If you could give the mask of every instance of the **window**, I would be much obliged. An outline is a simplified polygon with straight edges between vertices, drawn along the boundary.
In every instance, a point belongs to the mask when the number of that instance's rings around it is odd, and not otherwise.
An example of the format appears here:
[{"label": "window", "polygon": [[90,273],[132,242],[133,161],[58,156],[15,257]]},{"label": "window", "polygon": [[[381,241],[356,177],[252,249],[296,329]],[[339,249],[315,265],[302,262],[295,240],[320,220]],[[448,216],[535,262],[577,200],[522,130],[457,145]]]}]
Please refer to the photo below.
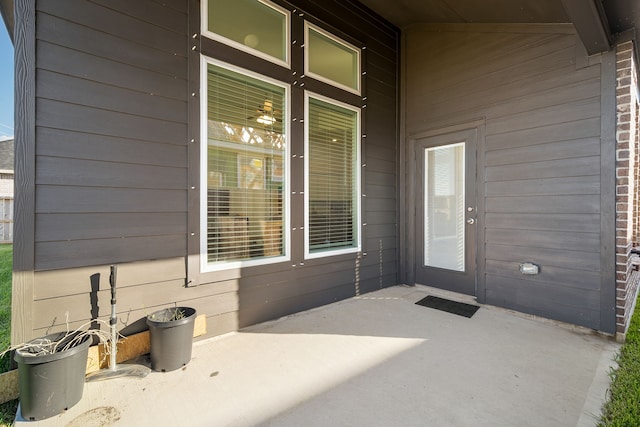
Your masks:
[{"label": "window", "polygon": [[360,94],[360,50],[353,46],[306,22],[305,27],[306,40],[305,59],[305,74],[355,93]]},{"label": "window", "polygon": [[456,143],[448,145],[425,149],[424,162],[424,186],[427,190],[424,209],[425,214],[424,221],[424,265],[464,272],[465,266],[465,160],[465,143]]},{"label": "window", "polygon": [[[361,103],[361,50],[307,21],[308,17],[266,0],[203,0],[201,4],[203,36],[225,44],[202,43],[201,92],[200,211],[200,260],[203,273],[281,262],[352,253],[361,250],[360,133]],[[298,81],[303,74],[307,79],[297,86],[304,95],[292,97],[289,79]],[[291,60],[292,44],[299,49],[295,62]],[[246,53],[270,61],[247,60]],[[292,42],[292,33],[305,35]]]},{"label": "window", "polygon": [[287,177],[287,110],[288,86],[208,60],[203,60],[203,87],[207,88],[203,103],[203,123],[207,124],[203,131],[202,170],[207,171],[203,176],[203,222],[203,244],[202,253],[206,255],[205,268],[211,270],[223,263],[226,269],[233,261],[242,266],[280,260],[287,255],[287,224],[288,220]]},{"label": "window", "polygon": [[305,198],[307,217],[305,232],[307,254],[309,258],[326,255],[329,250],[334,254],[358,251],[360,247],[359,225],[360,211],[360,180],[359,109],[349,106],[316,95],[306,94],[306,144],[305,151],[306,181]]},{"label": "window", "polygon": [[209,0],[203,2],[203,33],[209,37],[264,58],[268,60],[288,66],[289,62],[290,39],[289,30],[290,12],[267,1],[257,0]]}]

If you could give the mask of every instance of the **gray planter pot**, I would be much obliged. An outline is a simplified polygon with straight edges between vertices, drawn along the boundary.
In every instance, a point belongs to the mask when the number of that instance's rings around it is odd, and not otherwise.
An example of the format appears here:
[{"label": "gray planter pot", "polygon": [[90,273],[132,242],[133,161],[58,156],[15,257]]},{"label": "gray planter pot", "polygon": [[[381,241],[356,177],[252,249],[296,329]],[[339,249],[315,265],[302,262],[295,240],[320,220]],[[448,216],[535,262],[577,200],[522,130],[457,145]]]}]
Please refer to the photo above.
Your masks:
[{"label": "gray planter pot", "polygon": [[[67,350],[48,354],[36,355],[30,350],[16,350],[14,358],[18,365],[20,409],[22,418],[31,421],[40,420],[57,415],[73,406],[81,400],[83,393],[88,353],[88,349],[92,341],[91,336],[84,336],[81,341]],[[43,340],[57,341],[63,339],[58,348],[62,348],[65,344],[75,338],[77,334],[72,334],[65,338],[66,333],[49,334],[45,337],[30,341],[30,343],[37,343]]]},{"label": "gray planter pot", "polygon": [[[194,323],[196,315],[196,310],[188,307],[178,307],[176,308],[170,308],[157,311],[147,316],[146,322],[149,328],[151,345],[151,366],[153,370],[158,371],[166,372],[178,369],[188,364],[191,359],[194,327]],[[177,309],[181,314],[177,319],[175,315]]]}]

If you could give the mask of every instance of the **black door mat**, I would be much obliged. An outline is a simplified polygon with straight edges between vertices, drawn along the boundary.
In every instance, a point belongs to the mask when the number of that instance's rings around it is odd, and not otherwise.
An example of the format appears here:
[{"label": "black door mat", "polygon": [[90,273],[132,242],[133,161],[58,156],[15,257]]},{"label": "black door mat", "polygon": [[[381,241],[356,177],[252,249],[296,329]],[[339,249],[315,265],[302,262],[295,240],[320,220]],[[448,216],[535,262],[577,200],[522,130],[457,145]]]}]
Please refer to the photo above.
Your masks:
[{"label": "black door mat", "polygon": [[462,316],[469,318],[473,316],[480,307],[475,305],[468,304],[449,300],[430,295],[415,303],[418,305],[443,311]]}]

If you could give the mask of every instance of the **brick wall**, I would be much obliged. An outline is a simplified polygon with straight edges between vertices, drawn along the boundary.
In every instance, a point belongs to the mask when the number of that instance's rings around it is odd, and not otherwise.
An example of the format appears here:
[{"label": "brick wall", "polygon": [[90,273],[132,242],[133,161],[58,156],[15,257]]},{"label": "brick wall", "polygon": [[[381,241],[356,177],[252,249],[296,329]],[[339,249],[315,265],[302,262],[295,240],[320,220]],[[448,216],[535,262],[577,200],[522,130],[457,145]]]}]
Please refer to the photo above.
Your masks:
[{"label": "brick wall", "polygon": [[639,113],[637,72],[633,54],[633,43],[629,41],[619,44],[616,49],[617,75],[616,96],[617,100],[616,159],[616,321],[617,325],[616,332],[619,337],[624,337],[633,307],[640,277],[640,273],[633,269],[632,259],[630,252],[633,247],[639,244],[638,203],[638,190],[636,184],[638,180],[639,151],[638,146],[638,117]]},{"label": "brick wall", "polygon": [[634,211],[634,235],[633,239],[635,247],[640,247],[640,98],[636,106],[636,110],[637,114],[636,119],[636,125],[635,142],[636,154],[635,159],[634,172],[636,187],[636,193]]}]

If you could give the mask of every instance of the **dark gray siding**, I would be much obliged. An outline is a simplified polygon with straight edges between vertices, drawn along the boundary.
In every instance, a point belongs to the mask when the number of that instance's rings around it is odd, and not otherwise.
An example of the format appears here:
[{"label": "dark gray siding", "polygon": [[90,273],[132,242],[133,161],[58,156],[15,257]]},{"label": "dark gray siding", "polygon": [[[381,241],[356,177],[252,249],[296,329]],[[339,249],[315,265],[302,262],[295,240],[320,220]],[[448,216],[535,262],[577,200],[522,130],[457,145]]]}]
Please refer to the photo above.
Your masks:
[{"label": "dark gray siding", "polygon": [[35,269],[44,270],[182,256],[186,253],[186,235],[187,25],[187,4],[182,1],[160,3],[148,0],[139,2],[70,0],[63,2],[37,2],[36,61],[36,122]]},{"label": "dark gray siding", "polygon": [[[419,26],[408,31],[406,37],[406,60],[407,86],[406,111],[408,135],[450,124],[461,123],[483,117],[485,121],[485,139],[481,145],[479,179],[482,185],[479,191],[485,211],[479,213],[480,243],[486,256],[478,261],[482,274],[478,283],[478,298],[487,303],[600,329],[607,326],[601,324],[601,290],[603,278],[600,261],[601,249],[601,110],[601,68],[597,57],[585,60],[577,37],[565,27],[539,32],[525,26],[471,26]],[[518,270],[519,262],[532,261],[541,265],[541,275],[523,277]]]},{"label": "dark gray siding", "polygon": [[[395,284],[398,280],[396,180],[398,139],[398,56],[399,34],[396,29],[355,2],[333,1],[298,1],[280,4],[296,9],[296,14],[312,21],[358,45],[367,47],[363,51],[363,81],[362,164],[362,235],[363,253],[308,260],[302,258],[302,233],[292,233],[293,254],[291,263],[272,265],[202,276],[200,283],[207,287],[217,287],[221,280],[237,280],[239,308],[238,314],[240,327],[332,302]],[[257,61],[240,54],[227,53],[206,40],[202,44],[204,53],[246,67]],[[302,204],[293,200],[292,227],[303,222]],[[293,130],[293,152],[302,152],[302,135]],[[280,78],[280,72],[267,64],[262,72]],[[294,182],[291,191],[303,191],[302,182]],[[301,94],[293,87],[293,105]],[[313,90],[315,82],[307,82],[305,89]]]},{"label": "dark gray siding", "polygon": [[0,169],[14,171],[14,139],[0,141]]},{"label": "dark gray siding", "polygon": [[[186,142],[198,135],[199,49],[212,49],[218,57],[250,69],[266,62],[213,42],[190,37],[199,31],[199,2],[183,0],[160,1],[150,0],[74,0],[37,3],[36,102],[35,202],[35,273],[33,277],[33,305],[26,313],[15,315],[36,334],[41,334],[53,324],[63,329],[67,311],[71,327],[89,320],[90,276],[100,272],[99,315],[108,315],[108,264],[118,263],[119,317],[134,332],[142,317],[158,307],[175,304],[192,306],[207,317],[209,334],[215,335],[397,283],[396,157],[398,140],[397,109],[397,48],[400,36],[395,28],[350,2],[301,2],[293,6],[315,22],[367,46],[363,56],[367,100],[363,100],[363,202],[363,253],[303,261],[300,249],[293,254],[293,262],[201,275],[200,286],[184,286],[193,264],[187,254],[197,256],[197,236],[199,216],[197,195],[189,188],[199,185],[198,149]],[[290,78],[291,71],[271,64],[271,77]],[[302,210],[293,212],[299,223],[303,218]]]},{"label": "dark gray siding", "polygon": [[12,300],[23,302],[18,309],[13,306],[11,325],[11,344],[23,343],[33,337],[32,309],[34,280],[33,276],[34,256],[34,248],[35,148],[35,47],[36,41],[35,0],[19,2],[15,8],[15,17],[18,18],[14,29],[15,59],[15,167],[14,240],[12,290]]}]

